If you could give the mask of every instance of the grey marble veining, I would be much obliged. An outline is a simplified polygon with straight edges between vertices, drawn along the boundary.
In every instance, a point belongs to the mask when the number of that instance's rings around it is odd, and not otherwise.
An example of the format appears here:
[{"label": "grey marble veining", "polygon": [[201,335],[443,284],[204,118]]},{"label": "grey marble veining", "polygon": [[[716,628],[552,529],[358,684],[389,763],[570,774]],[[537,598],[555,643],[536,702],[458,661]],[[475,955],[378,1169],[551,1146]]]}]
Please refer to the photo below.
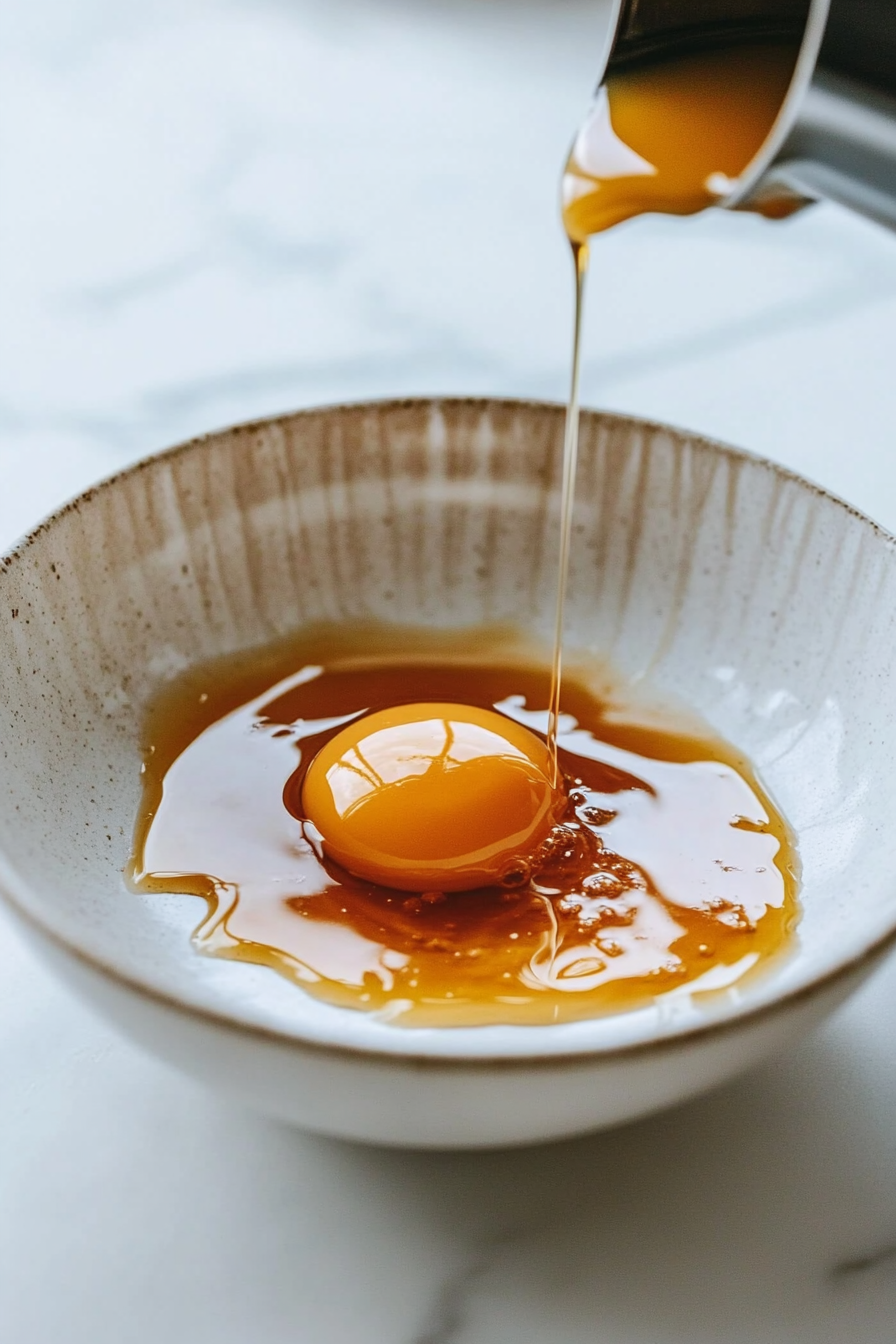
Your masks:
[{"label": "grey marble veining", "polygon": [[[571,281],[553,196],[559,163],[592,80],[603,20],[600,0],[152,0],[7,0],[0,8],[0,351],[0,534],[7,540],[89,481],[154,448],[221,423],[323,400],[434,391],[564,395]],[[628,1129],[536,1151],[446,1156],[376,1152],[300,1135],[228,1109],[121,1043],[54,985],[3,917],[0,939],[0,1338],[22,1344],[246,1344],[339,1344],[362,1337],[374,1344],[780,1344],[892,1344],[896,1311],[896,969],[891,965],[822,1033],[800,1050],[710,1097]],[[896,526],[895,238],[829,207],[775,227],[754,219],[646,220],[619,231],[596,247],[586,335],[585,400],[687,424],[781,458]]]},{"label": "grey marble veining", "polygon": [[[556,169],[589,91],[602,35],[602,0],[441,0],[281,0],[129,6],[121,0],[9,0],[0,19],[0,104],[3,114],[2,166],[7,207],[0,223],[0,286],[4,295],[0,376],[0,461],[12,485],[0,512],[0,528],[8,536],[95,476],[158,446],[217,424],[322,400],[407,392],[490,392],[562,397],[567,379],[570,273],[556,218]],[[896,516],[888,449],[895,397],[888,353],[896,308],[896,242],[873,227],[827,207],[783,225],[714,215],[698,221],[645,220],[619,230],[596,249],[588,315],[584,387],[586,400],[671,419],[770,452],[841,490],[885,519]]]}]

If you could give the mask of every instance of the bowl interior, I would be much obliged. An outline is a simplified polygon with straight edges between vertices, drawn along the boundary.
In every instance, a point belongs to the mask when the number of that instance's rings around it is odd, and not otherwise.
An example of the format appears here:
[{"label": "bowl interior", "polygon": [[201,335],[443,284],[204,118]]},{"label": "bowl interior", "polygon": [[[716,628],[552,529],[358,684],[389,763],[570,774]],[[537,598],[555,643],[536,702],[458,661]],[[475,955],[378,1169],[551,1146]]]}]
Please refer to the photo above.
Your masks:
[{"label": "bowl interior", "polygon": [[0,879],[25,915],[88,958],[157,993],[228,1018],[319,1041],[397,1052],[467,1055],[512,1055],[617,1048],[743,1013],[808,985],[861,955],[896,926],[896,841],[890,821],[896,754],[889,674],[896,608],[894,541],[850,508],[770,464],[667,428],[597,413],[584,413],[568,623],[570,644],[607,660],[629,678],[693,707],[751,758],[797,833],[803,865],[803,916],[796,953],[738,990],[692,999],[680,993],[636,1012],[551,1028],[404,1030],[316,1001],[263,968],[198,958],[188,942],[202,908],[188,897],[134,897],[122,883],[140,795],[139,733],[143,706],[162,681],[199,660],[269,641],[312,620],[384,619],[445,628],[502,620],[546,638],[552,625],[562,408],[513,402],[421,401],[310,411],[212,435],[146,462],[90,492],[37,529],[3,564],[0,633]]}]

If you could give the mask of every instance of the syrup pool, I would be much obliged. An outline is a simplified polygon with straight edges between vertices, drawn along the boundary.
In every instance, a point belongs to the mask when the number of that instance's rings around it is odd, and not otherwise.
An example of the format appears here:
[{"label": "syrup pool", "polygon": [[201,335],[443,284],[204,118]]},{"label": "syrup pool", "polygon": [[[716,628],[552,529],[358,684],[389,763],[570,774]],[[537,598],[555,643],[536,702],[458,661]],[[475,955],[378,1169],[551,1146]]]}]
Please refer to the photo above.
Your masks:
[{"label": "syrup pool", "polygon": [[671,991],[714,993],[756,972],[785,950],[797,919],[797,861],[792,837],[745,759],[705,728],[625,701],[624,689],[581,659],[566,668],[558,729],[559,788],[552,828],[492,885],[466,890],[399,890],[353,874],[328,853],[324,837],[306,815],[303,793],[308,767],[350,724],[364,724],[365,716],[409,704],[479,709],[532,738],[545,756],[551,683],[550,662],[499,630],[447,636],[398,629],[321,627],[287,643],[195,668],[164,690],[151,707],[145,723],[144,792],[129,880],[137,890],[175,892],[204,899],[206,912],[193,937],[200,953],[267,965],[329,1003],[380,1014],[399,1025],[548,1024],[637,1007]]},{"label": "syrup pool", "polygon": [[[562,186],[563,223],[571,243],[581,245],[591,237],[640,214],[692,215],[722,202],[736,191],[739,181],[770,134],[782,109],[795,72],[799,48],[795,43],[766,43],[679,54],[641,68],[610,73],[599,89],[593,105],[577,135],[566,166]],[[791,212],[797,202],[782,199],[768,202],[761,209],[773,217]]]}]

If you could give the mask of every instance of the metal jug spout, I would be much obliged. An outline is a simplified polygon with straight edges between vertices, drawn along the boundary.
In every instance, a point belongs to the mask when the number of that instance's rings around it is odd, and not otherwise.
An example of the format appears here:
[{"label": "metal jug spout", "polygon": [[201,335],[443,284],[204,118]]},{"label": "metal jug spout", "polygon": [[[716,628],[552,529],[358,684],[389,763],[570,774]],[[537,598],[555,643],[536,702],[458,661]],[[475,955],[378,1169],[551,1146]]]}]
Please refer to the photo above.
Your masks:
[{"label": "metal jug spout", "polygon": [[674,0],[617,0],[607,75],[699,49],[719,49],[749,41],[791,41],[798,49],[792,82],[766,142],[721,205],[725,207],[784,214],[804,203],[825,198],[835,201],[896,230],[896,0]]}]

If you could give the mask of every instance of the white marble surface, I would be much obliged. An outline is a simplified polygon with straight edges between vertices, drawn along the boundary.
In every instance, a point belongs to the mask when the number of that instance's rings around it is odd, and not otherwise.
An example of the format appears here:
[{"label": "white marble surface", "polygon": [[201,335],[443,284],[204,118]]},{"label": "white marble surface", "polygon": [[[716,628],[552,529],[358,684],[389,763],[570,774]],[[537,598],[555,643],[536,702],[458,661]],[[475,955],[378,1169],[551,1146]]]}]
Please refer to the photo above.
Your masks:
[{"label": "white marble surface", "polygon": [[[23,0],[0,2],[0,540],[6,542],[74,491],[144,452],[217,424],[324,400],[428,391],[564,395],[570,278],[553,200],[558,164],[589,89],[603,30],[598,0]],[[710,1098],[627,1130],[538,1151],[472,1156],[424,1156],[360,1150],[290,1132],[230,1109],[126,1046],[56,987],[3,919],[0,923],[0,1339],[18,1344],[348,1344],[587,1344],[891,1343],[896,1303],[896,964],[803,1049]],[[598,247],[587,332],[585,400],[677,421],[779,457],[896,527],[896,239],[828,207],[778,227],[748,218],[640,222]]]}]

